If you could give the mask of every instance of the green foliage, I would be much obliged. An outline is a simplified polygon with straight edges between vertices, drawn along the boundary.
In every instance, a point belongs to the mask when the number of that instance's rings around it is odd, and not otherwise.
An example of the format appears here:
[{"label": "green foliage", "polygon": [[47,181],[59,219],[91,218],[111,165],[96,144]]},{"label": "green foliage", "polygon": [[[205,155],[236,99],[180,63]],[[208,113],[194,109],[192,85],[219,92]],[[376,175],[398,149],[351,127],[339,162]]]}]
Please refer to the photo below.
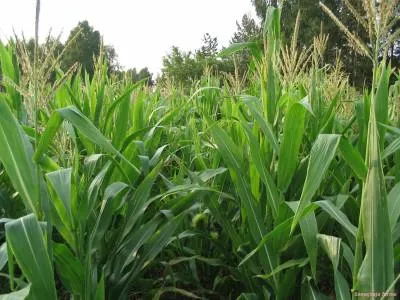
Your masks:
[{"label": "green foliage", "polygon": [[[1,299],[127,299],[214,298],[235,299],[350,299],[352,292],[394,292],[398,286],[400,229],[399,189],[400,185],[398,83],[391,84],[392,69],[386,60],[374,61],[372,85],[362,95],[350,93],[348,83],[324,64],[315,45],[309,52],[308,65],[289,78],[283,75],[290,62],[282,57],[285,43],[281,33],[281,8],[268,7],[266,11],[261,40],[242,40],[218,53],[218,40],[206,34],[204,46],[194,53],[183,53],[177,47],[165,60],[165,81],[171,80],[187,89],[166,83],[148,88],[148,70],[131,70],[122,76],[109,76],[107,56],[102,50],[94,61],[92,74],[77,72],[64,73],[58,68],[61,61],[53,60],[56,84],[42,77],[36,68],[29,78],[16,61],[23,54],[12,45],[0,46],[1,72],[8,77],[0,94],[0,253]],[[222,72],[220,65],[228,66],[236,55],[247,55],[250,61],[246,86]],[[236,38],[249,39],[256,23],[246,20],[251,29],[243,29]],[[28,106],[32,109],[30,119],[24,116]],[[208,66],[220,73],[205,71]],[[289,53],[296,55],[295,44]],[[96,35],[89,25],[86,30]]]},{"label": "green foliage", "polygon": [[101,37],[99,31],[95,30],[91,27],[87,21],[80,22],[76,27],[72,29],[66,43],[68,46],[64,54],[63,58],[62,65],[65,70],[69,69],[75,62],[79,62],[80,65],[82,65],[83,69],[91,75],[95,74],[94,73],[94,62],[93,58],[98,56],[100,52],[101,41]]},{"label": "green foliage", "polygon": [[56,299],[56,290],[51,259],[46,248],[46,242],[40,224],[32,213],[19,219],[8,222],[5,227],[8,249],[11,251],[7,252],[9,256],[14,255],[19,266],[31,284],[29,295],[29,299],[42,299],[43,297],[47,299]]},{"label": "green foliage", "polygon": [[278,1],[276,0],[252,0],[252,4],[253,4],[256,10],[256,12],[259,18],[260,18],[264,21],[265,20],[266,12],[269,6],[276,7],[277,7],[278,3]]},{"label": "green foliage", "polygon": [[200,49],[196,50],[194,53],[181,51],[178,47],[173,46],[170,54],[169,54],[163,58],[162,81],[171,81],[177,85],[181,85],[187,89],[195,82],[201,79],[208,71],[215,74],[232,73],[234,70],[233,62],[228,59],[222,59],[217,57],[218,51],[218,43],[217,38],[211,37],[208,33],[203,36],[203,44]]},{"label": "green foliage", "polygon": [[146,66],[138,71],[135,69],[137,68],[129,69],[123,73],[126,77],[127,80],[129,80],[134,83],[141,82],[139,81],[145,80],[150,86],[154,84],[153,80],[152,79],[152,75]]}]

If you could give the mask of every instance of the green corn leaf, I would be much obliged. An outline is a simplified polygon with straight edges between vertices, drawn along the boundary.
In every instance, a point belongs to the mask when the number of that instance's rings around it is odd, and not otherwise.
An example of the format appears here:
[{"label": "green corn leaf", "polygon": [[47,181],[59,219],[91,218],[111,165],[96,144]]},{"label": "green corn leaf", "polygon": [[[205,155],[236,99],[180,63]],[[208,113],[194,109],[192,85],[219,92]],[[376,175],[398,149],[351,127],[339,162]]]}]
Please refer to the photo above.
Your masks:
[{"label": "green corn leaf", "polygon": [[145,97],[144,93],[140,92],[137,94],[133,93],[131,97],[131,101],[133,104],[133,112],[132,110],[133,116],[132,122],[133,124],[133,131],[137,131],[146,127],[144,118],[145,112]]},{"label": "green corn leaf", "polygon": [[71,181],[72,171],[72,167],[67,169],[61,169],[46,174],[48,184],[48,188],[51,199],[50,204],[52,208],[52,219],[55,226],[63,238],[67,241],[69,245],[75,249],[76,245],[75,237],[73,233],[74,221],[76,217],[72,208],[72,194],[73,186]]},{"label": "green corn leaf", "polygon": [[331,299],[331,298],[315,290],[311,284],[311,280],[309,280],[306,287],[305,292],[303,297],[302,295],[302,299],[309,300],[327,300]]},{"label": "green corn leaf", "polygon": [[348,283],[345,278],[340,271],[336,271],[334,274],[335,287],[335,291],[336,299],[341,300],[349,300],[351,299],[350,290]]},{"label": "green corn leaf", "polygon": [[167,264],[170,266],[182,263],[183,262],[191,261],[196,260],[201,261],[211,266],[224,266],[223,261],[219,259],[209,258],[204,257],[197,255],[189,257],[183,257],[173,258],[173,259],[168,261]]},{"label": "green corn leaf", "polygon": [[1,294],[0,296],[0,300],[23,300],[27,298],[30,292],[31,286],[32,285],[27,285],[27,286],[20,290],[6,294]]},{"label": "green corn leaf", "polygon": [[5,265],[6,265],[8,260],[7,249],[7,245],[8,244],[4,243],[0,246],[0,271],[2,270]]},{"label": "green corn leaf", "polygon": [[336,237],[322,234],[318,234],[318,239],[326,253],[330,259],[333,265],[334,270],[337,270],[339,264],[340,256],[341,239]]},{"label": "green corn leaf", "polygon": [[46,150],[52,142],[56,133],[61,125],[63,120],[69,121],[74,126],[91,142],[103,148],[107,152],[115,155],[121,158],[125,162],[134,170],[139,174],[141,172],[131,163],[117,150],[114,147],[94,125],[89,119],[74,107],[70,107],[62,108],[55,111],[50,118],[40,140],[38,147],[33,157],[35,161],[39,161]]},{"label": "green corn leaf", "polygon": [[105,300],[106,298],[106,291],[105,293],[106,285],[105,280],[104,273],[103,273],[100,279],[100,280],[97,285],[95,297],[95,300]]},{"label": "green corn leaf", "polygon": [[[119,279],[119,283],[123,288],[119,291],[120,295],[124,295],[129,288],[129,286],[143,268],[153,260],[171,241],[172,236],[173,236],[182,220],[182,216],[177,216],[170,220],[165,224],[159,228],[159,230],[154,234],[148,234],[144,240],[141,236],[141,244],[144,244],[143,249],[143,253],[140,258],[135,261],[132,268],[124,275],[124,277]],[[126,259],[131,259],[132,256],[130,251],[128,257],[124,256],[119,257],[120,260],[124,260],[126,264]]]},{"label": "green corn leaf", "polygon": [[[389,81],[391,72],[391,68],[381,63],[381,75],[374,99],[374,106],[376,118],[376,122],[387,125],[388,121],[389,97]],[[378,129],[379,143],[380,147],[380,151],[384,151],[383,150],[385,139],[386,128],[381,125]]]},{"label": "green corn leaf", "polygon": [[333,218],[339,223],[350,233],[355,237],[356,237],[357,229],[349,220],[347,216],[336,206],[330,201],[328,200],[324,200],[320,201],[316,201],[315,204],[316,204],[320,207]]},{"label": "green corn leaf", "polygon": [[168,147],[168,145],[163,145],[158,148],[157,149],[154,154],[149,161],[149,163],[150,167],[154,167],[159,163],[161,155],[162,155],[166,147]]},{"label": "green corn leaf", "polygon": [[327,133],[332,132],[332,127],[335,120],[336,113],[338,106],[338,104],[341,94],[342,93],[338,92],[333,99],[332,99],[328,109],[324,115],[324,117],[321,123],[322,125],[320,132],[321,133]]},{"label": "green corn leaf", "polygon": [[395,287],[397,283],[400,279],[400,272],[397,276],[387,289],[384,293],[384,294],[380,299],[380,300],[384,300],[390,298],[388,297],[392,297],[388,295],[390,294],[393,295],[393,294],[397,295],[395,293],[391,292]]},{"label": "green corn leaf", "polygon": [[259,300],[259,296],[255,293],[241,293],[237,299],[235,300]]},{"label": "green corn leaf", "polygon": [[123,140],[127,134],[129,127],[129,118],[131,111],[131,101],[130,94],[124,94],[120,103],[118,111],[116,114],[114,122],[115,122],[115,128],[114,126],[110,127],[113,129],[114,135],[113,140],[114,144],[118,147],[120,147],[123,141]]},{"label": "green corn leaf", "polygon": [[266,12],[265,20],[263,28],[263,34],[264,38],[268,36],[269,40],[273,40],[274,39],[279,40],[280,34],[281,33],[280,26],[280,16],[281,10],[278,9],[272,6],[268,6]]},{"label": "green corn leaf", "polygon": [[273,239],[275,239],[281,236],[284,232],[288,230],[292,221],[292,218],[290,218],[276,226],[273,230],[264,236],[256,248],[246,255],[244,259],[239,263],[239,267],[245,263],[253,256],[269,241]]},{"label": "green corn leaf", "polygon": [[40,166],[43,171],[48,172],[56,171],[60,169],[60,166],[52,159],[46,155],[43,155],[41,159],[37,162]]},{"label": "green corn leaf", "polygon": [[206,197],[205,202],[207,206],[210,210],[212,214],[220,225],[222,226],[227,233],[232,242],[234,248],[237,249],[241,243],[241,238],[234,225],[231,221],[229,217],[222,211],[221,211],[217,197]]},{"label": "green corn leaf", "polygon": [[[12,82],[17,85],[19,84],[19,73],[18,66],[13,59],[14,54],[13,53],[13,49],[7,49],[0,40],[0,72],[3,78],[5,77]],[[4,78],[2,81],[2,85],[5,89],[7,97],[10,101],[9,105],[10,104],[14,110],[18,113],[18,117],[22,117],[22,110],[21,112],[22,105],[21,96],[12,84],[8,83]]]},{"label": "green corn leaf", "polygon": [[141,260],[143,264],[143,266],[156,257],[164,247],[170,243],[171,239],[182,220],[183,214],[179,216],[175,217],[171,220],[170,220],[157,231],[156,235],[152,236],[149,242],[145,247],[144,255]]},{"label": "green corn leaf", "polygon": [[88,251],[96,251],[99,247],[101,242],[105,237],[106,232],[111,222],[115,212],[119,205],[115,202],[123,196],[128,187],[125,183],[119,182],[115,182],[107,187],[104,193],[104,198],[102,202],[99,214],[97,220],[90,237],[91,245],[91,249]]},{"label": "green corn leaf", "polygon": [[104,164],[102,168],[91,182],[88,189],[88,201],[83,202],[80,206],[79,211],[83,218],[87,218],[87,217],[91,212],[94,208],[96,204],[96,202],[101,191],[102,186],[106,179],[106,176],[110,170],[112,166],[113,161],[109,161]]},{"label": "green corn leaf", "polygon": [[42,197],[46,196],[41,191],[42,182],[41,177],[37,177],[38,171],[37,166],[32,162],[33,152],[33,148],[29,141],[28,137],[13,115],[10,109],[6,103],[0,99],[0,160],[14,187],[19,193],[24,202],[26,208],[29,212],[33,212],[38,215],[41,205]]},{"label": "green corn leaf", "polygon": [[198,175],[199,179],[203,182],[207,182],[212,179],[218,175],[225,173],[228,170],[225,168],[219,168],[215,169],[207,169],[203,171]]},{"label": "green corn leaf", "polygon": [[352,274],[353,272],[353,270],[355,257],[352,250],[351,249],[347,244],[342,241],[341,244],[343,251],[343,256],[345,260],[346,260],[349,267],[351,271]]},{"label": "green corn leaf", "polygon": [[388,157],[394,153],[398,152],[400,149],[400,137],[390,143],[384,150],[382,154],[382,159],[384,159]]},{"label": "green corn leaf", "polygon": [[[213,137],[220,153],[228,167],[232,178],[236,186],[236,190],[241,200],[246,211],[250,232],[254,240],[258,244],[266,234],[266,232],[261,216],[260,210],[256,201],[250,191],[249,185],[244,176],[245,173],[239,149],[225,131],[216,125],[215,125],[210,128]],[[276,254],[268,246],[264,244],[261,251],[262,254],[265,258],[264,262],[267,268],[266,272],[270,272],[276,267]],[[274,277],[275,284],[277,284],[275,274]]]},{"label": "green corn leaf", "polygon": [[230,56],[238,52],[240,52],[244,50],[249,49],[254,57],[260,57],[261,53],[260,46],[259,48],[259,43],[254,41],[249,41],[251,42],[234,43],[232,44],[228,47],[220,51],[219,55],[217,56],[224,57]]},{"label": "green corn leaf", "polygon": [[340,140],[340,136],[336,135],[332,135],[320,134],[312,147],[308,166],[306,179],[303,188],[300,200],[297,208],[291,207],[291,208],[295,213],[291,228],[292,233],[298,222],[299,222],[306,248],[310,258],[310,262],[314,277],[316,276],[317,240],[316,234],[318,230],[314,213],[303,216],[305,210],[310,203],[322,180],[324,175],[330,164],[334,156]]},{"label": "green corn leaf", "polygon": [[400,136],[400,128],[399,128],[385,124],[381,123],[378,122],[379,127],[383,127],[396,135]]},{"label": "green corn leaf", "polygon": [[55,193],[52,201],[60,216],[66,224],[72,224],[73,219],[71,205],[71,183],[72,167],[67,169],[62,169],[52,172],[45,174],[51,186]]},{"label": "green corn leaf", "polygon": [[[393,281],[394,277],[394,266],[392,241],[387,199],[385,184],[380,153],[380,146],[378,130],[375,115],[375,108],[372,103],[368,129],[367,144],[366,163],[368,170],[367,176],[364,181],[361,200],[361,215],[362,229],[366,253],[361,265],[357,273],[357,282],[354,288],[359,292],[368,292],[375,291],[382,292],[386,290]],[[360,297],[363,299],[368,297]]]},{"label": "green corn leaf", "polygon": [[346,162],[351,168],[358,178],[362,180],[365,179],[367,173],[367,169],[364,162],[362,157],[358,150],[351,145],[348,140],[343,137],[340,140],[339,146],[340,152],[342,156]]},{"label": "green corn leaf", "polygon": [[162,167],[162,162],[160,162],[146,177],[141,183],[136,190],[133,196],[134,201],[130,201],[128,204],[126,222],[123,232],[122,237],[123,238],[130,232],[135,225],[139,218],[141,218],[144,212],[144,210],[147,206],[146,203],[148,203],[151,189]]},{"label": "green corn leaf", "polygon": [[52,265],[46,247],[46,245],[42,230],[39,223],[34,215],[30,214],[16,220],[8,222],[5,226],[7,243],[11,249],[12,253],[15,257],[17,262],[23,273],[32,285],[31,287],[30,296],[34,299],[42,300],[43,299],[57,299]]},{"label": "green corn leaf", "polygon": [[388,203],[388,207],[390,224],[392,232],[393,232],[399,218],[400,214],[400,183],[397,183],[392,189],[389,193],[387,199]]},{"label": "green corn leaf", "polygon": [[[317,248],[318,243],[317,238],[318,231],[317,222],[313,211],[317,205],[313,204],[305,208],[302,215],[299,218],[300,227],[307,253],[309,257],[310,264],[312,273],[314,279],[316,278],[317,266],[318,246]],[[298,209],[299,205],[299,201],[291,201],[286,203],[292,210],[295,213],[299,211]],[[311,211],[310,213],[307,211]],[[291,223],[293,224],[293,220]]]},{"label": "green corn leaf", "polygon": [[319,234],[318,238],[323,248],[327,254],[331,261],[333,265],[334,273],[335,291],[336,299],[341,300],[350,300],[351,298],[350,294],[350,290],[347,282],[343,276],[338,269],[340,257],[341,243],[341,239],[331,236]]},{"label": "green corn leaf", "polygon": [[37,162],[41,160],[46,151],[50,145],[52,141],[60,127],[63,121],[61,115],[57,112],[53,112],[46,125],[46,128],[42,135],[39,143],[33,156],[33,160]]},{"label": "green corn leaf", "polygon": [[63,244],[57,243],[53,243],[53,253],[55,261],[55,265],[58,275],[66,288],[71,292],[77,295],[84,295],[83,288],[84,290],[84,269],[82,265],[79,260],[75,257],[69,248]]},{"label": "green corn leaf", "polygon": [[161,222],[160,218],[154,218],[145,224],[144,224],[128,235],[123,243],[119,246],[120,250],[117,255],[119,256],[119,260],[122,261],[121,270],[140,258],[136,255],[132,255],[132,253],[138,253],[139,249],[145,244],[152,238]]},{"label": "green corn leaf", "polygon": [[299,103],[295,103],[289,108],[285,118],[283,133],[283,139],[280,146],[277,177],[278,179],[278,187],[281,191],[285,191],[289,185],[298,165],[300,147],[304,133],[306,110],[304,106]]},{"label": "green corn leaf", "polygon": [[335,155],[340,139],[340,135],[328,134],[320,134],[314,144],[311,150],[306,179],[303,188],[298,209],[293,220],[291,231],[295,228],[306,206],[310,203],[322,180],[331,162]]},{"label": "green corn leaf", "polygon": [[279,154],[279,149],[278,142],[271,126],[263,117],[260,112],[261,110],[259,101],[257,97],[246,95],[241,96],[241,97],[243,101],[249,109],[258,124],[266,137],[268,142],[270,143],[276,153]]},{"label": "green corn leaf", "polygon": [[266,166],[262,156],[260,147],[256,139],[251,130],[247,125],[242,122],[242,127],[244,128],[249,141],[250,147],[250,151],[252,159],[254,163],[255,168],[259,175],[266,188],[267,192],[267,196],[268,204],[270,205],[274,219],[277,217],[280,203],[279,202],[279,196],[277,188],[273,179],[269,171]]},{"label": "green corn leaf", "polygon": [[104,88],[105,88],[103,84],[101,84],[96,94],[96,100],[95,111],[94,115],[93,120],[94,125],[97,127],[99,126],[99,122],[102,111],[105,105],[104,104]]},{"label": "green corn leaf", "polygon": [[[117,99],[113,101],[112,105],[110,105],[106,113],[104,124],[103,132],[106,132],[106,130],[110,124],[110,123],[113,119],[114,114],[116,114],[116,110],[121,103],[126,101],[127,97],[129,100],[131,92],[137,87],[136,83],[134,86],[131,86],[127,88],[126,89]],[[138,83],[142,84],[143,82],[142,81],[138,82]],[[120,112],[122,112],[121,109]],[[114,142],[115,144],[115,139]]]},{"label": "green corn leaf", "polygon": [[152,299],[155,300],[157,300],[161,299],[161,296],[166,293],[172,293],[176,295],[180,295],[185,298],[196,299],[201,299],[200,297],[190,292],[183,289],[172,287],[163,287],[165,288],[160,288],[157,292],[153,297]]},{"label": "green corn leaf", "polygon": [[261,275],[260,275],[255,276],[263,279],[267,279],[274,275],[275,274],[277,274],[287,269],[295,267],[302,267],[306,265],[309,261],[309,258],[303,258],[299,259],[295,259],[289,260],[283,263],[282,263],[270,273],[269,274]]}]

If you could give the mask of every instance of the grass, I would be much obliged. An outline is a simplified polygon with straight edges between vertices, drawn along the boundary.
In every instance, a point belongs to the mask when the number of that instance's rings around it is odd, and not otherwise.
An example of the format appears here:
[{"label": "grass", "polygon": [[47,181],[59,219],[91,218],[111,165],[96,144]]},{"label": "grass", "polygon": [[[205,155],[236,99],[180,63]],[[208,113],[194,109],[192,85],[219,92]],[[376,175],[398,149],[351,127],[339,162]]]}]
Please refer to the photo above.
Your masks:
[{"label": "grass", "polygon": [[[150,91],[143,82],[135,84],[107,76],[107,68],[102,55],[97,59],[95,75],[91,78],[74,69],[64,72],[57,67],[57,58],[48,58],[49,69],[26,68],[27,59],[18,49],[18,44],[0,45],[0,66],[4,78],[0,95],[0,193],[1,223],[0,272],[2,292],[16,299],[91,299],[330,299],[371,298],[368,293],[395,293],[399,277],[400,195],[400,122],[398,110],[399,83],[389,84],[393,71],[386,60],[375,61],[373,85],[361,95],[352,90],[339,66],[326,66],[323,62],[323,35],[302,54],[296,48],[296,32],[289,48],[280,43],[280,9],[269,9],[264,34],[264,49],[248,43],[225,49],[220,55],[230,55],[249,46],[254,66],[247,75],[247,87],[240,78],[214,76],[210,70],[199,82],[194,83],[190,95],[170,85]],[[55,74],[56,84],[49,83],[49,76],[37,76],[40,70]],[[20,70],[34,70],[28,74]]]}]

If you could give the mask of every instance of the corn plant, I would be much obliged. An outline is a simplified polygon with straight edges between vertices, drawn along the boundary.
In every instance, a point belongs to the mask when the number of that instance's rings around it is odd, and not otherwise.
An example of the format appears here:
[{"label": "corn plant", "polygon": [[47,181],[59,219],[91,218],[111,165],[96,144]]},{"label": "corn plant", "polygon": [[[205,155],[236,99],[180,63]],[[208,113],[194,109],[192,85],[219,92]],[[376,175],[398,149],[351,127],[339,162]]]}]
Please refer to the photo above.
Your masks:
[{"label": "corn plant", "polygon": [[[290,45],[282,45],[280,25],[281,8],[268,8],[261,40],[232,45],[221,52],[220,56],[230,56],[245,49],[253,56],[246,80],[215,75],[210,71],[191,86],[190,93],[172,85],[160,86],[151,91],[141,82],[135,84],[109,76],[103,50],[96,59],[95,71],[92,79],[77,66],[65,72],[59,68],[57,56],[44,57],[42,68],[39,53],[29,62],[19,41],[0,46],[1,83],[0,88],[0,291],[7,293],[0,298],[25,299],[121,299],[140,298],[167,299],[175,298],[232,299],[370,299],[373,292],[383,299],[394,299],[399,278],[400,238],[400,154],[399,80],[383,52],[387,45],[381,37],[390,31],[390,11],[396,7],[397,0],[373,6],[373,1],[362,1],[367,19],[346,2],[352,14],[369,35],[367,44],[345,28],[326,6],[321,5],[347,36],[357,51],[374,61],[373,83],[361,93],[353,90],[340,68],[340,56],[334,66],[325,66],[323,55],[328,37],[321,33],[302,53],[297,47],[300,13]],[[55,76],[55,83],[49,82],[49,71]]]}]

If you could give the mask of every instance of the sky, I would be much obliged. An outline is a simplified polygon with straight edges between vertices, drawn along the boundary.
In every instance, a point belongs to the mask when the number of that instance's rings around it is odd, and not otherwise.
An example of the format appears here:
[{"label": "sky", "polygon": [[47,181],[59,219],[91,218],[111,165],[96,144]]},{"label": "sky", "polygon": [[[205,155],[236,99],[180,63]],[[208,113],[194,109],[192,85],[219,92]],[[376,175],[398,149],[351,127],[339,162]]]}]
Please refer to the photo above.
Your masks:
[{"label": "sky", "polygon": [[[53,36],[57,36],[62,32],[61,41],[65,41],[73,27],[77,25],[79,21],[88,20],[89,24],[101,32],[105,44],[114,46],[120,63],[125,69],[149,67],[150,71],[156,74],[160,72],[162,65],[162,57],[168,54],[174,44],[184,51],[198,49],[202,44],[202,37],[207,32],[218,38],[220,46],[227,45],[236,29],[236,21],[240,21],[244,13],[248,13],[255,18],[255,12],[250,0],[106,0],[41,0],[39,35],[42,41],[51,30]],[[35,0],[11,0],[9,1],[2,1],[0,13],[0,39],[4,41],[13,35],[13,29],[19,36],[23,31],[25,38],[34,37]]]}]

